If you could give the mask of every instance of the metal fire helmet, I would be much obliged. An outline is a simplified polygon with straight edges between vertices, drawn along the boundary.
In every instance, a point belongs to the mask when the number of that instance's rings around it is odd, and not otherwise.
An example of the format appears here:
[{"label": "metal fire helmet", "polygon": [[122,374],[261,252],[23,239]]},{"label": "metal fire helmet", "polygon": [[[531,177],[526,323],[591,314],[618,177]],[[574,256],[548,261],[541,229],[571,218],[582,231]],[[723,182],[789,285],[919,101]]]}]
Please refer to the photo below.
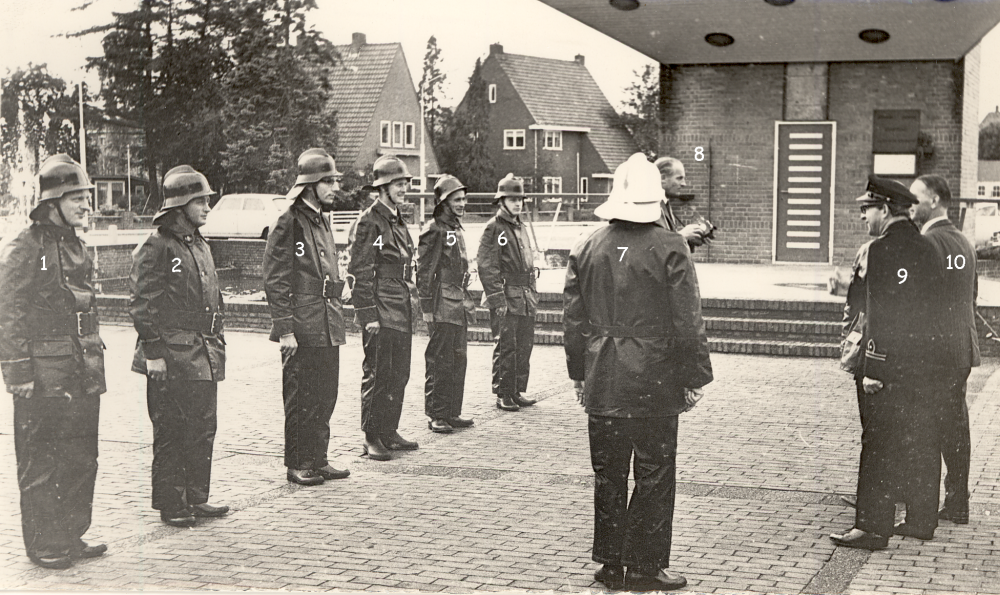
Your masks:
[{"label": "metal fire helmet", "polygon": [[287,197],[293,199],[297,197],[307,185],[318,182],[325,178],[332,177],[340,178],[343,174],[336,169],[335,160],[324,148],[312,148],[305,151],[299,156],[297,164],[298,175],[292,189],[288,193]]},{"label": "metal fire helmet", "polygon": [[440,177],[434,187],[435,201],[435,206],[444,202],[450,195],[459,190],[466,190],[467,188],[454,176],[446,174]]},{"label": "metal fire helmet", "polygon": [[47,158],[42,164],[39,171],[39,183],[40,197],[38,202],[31,211],[31,217],[34,219],[40,207],[47,201],[61,198],[66,193],[79,190],[92,190],[96,187],[91,183],[87,174],[82,166],[65,153],[60,153]]},{"label": "metal fire helmet", "polygon": [[161,217],[173,209],[184,206],[194,199],[215,194],[205,176],[188,165],[181,165],[168,170],[163,179],[163,189],[164,201],[160,210],[153,218],[154,223]]},{"label": "metal fire helmet", "polygon": [[412,177],[409,173],[405,163],[399,158],[394,155],[384,155],[374,162],[373,167],[374,180],[370,186],[374,188],[392,183],[397,180],[402,179],[410,180]]},{"label": "metal fire helmet", "polygon": [[493,201],[494,204],[498,204],[501,198],[510,197],[518,197],[525,198],[523,180],[514,177],[513,173],[508,173],[498,184],[498,189]]}]

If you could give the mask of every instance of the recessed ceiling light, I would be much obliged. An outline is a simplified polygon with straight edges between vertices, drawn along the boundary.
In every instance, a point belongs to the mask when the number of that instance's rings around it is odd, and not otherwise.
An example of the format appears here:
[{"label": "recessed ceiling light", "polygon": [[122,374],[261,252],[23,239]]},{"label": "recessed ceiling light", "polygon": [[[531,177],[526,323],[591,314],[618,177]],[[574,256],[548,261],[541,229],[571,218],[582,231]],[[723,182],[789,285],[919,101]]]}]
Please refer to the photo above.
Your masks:
[{"label": "recessed ceiling light", "polygon": [[722,33],[711,33],[705,36],[705,41],[711,45],[718,47],[723,47],[728,46],[734,43],[734,38],[728,34]]},{"label": "recessed ceiling light", "polygon": [[619,10],[626,11],[631,11],[636,9],[640,7],[639,0],[610,0],[610,5],[615,8]]},{"label": "recessed ceiling light", "polygon": [[889,33],[880,29],[867,29],[860,32],[859,35],[860,39],[868,43],[877,44],[887,41],[890,37]]},{"label": "recessed ceiling light", "polygon": [[796,0],[763,0],[767,3],[774,6],[786,6],[791,4]]}]

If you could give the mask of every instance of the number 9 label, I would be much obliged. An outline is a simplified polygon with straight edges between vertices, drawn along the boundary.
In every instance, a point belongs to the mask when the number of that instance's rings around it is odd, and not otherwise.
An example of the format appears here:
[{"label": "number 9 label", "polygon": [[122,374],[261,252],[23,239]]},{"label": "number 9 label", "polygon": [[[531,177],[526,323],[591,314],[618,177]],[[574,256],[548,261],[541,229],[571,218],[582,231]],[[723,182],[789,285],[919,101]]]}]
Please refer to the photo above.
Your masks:
[{"label": "number 9 label", "polygon": [[901,268],[897,271],[897,275],[900,279],[899,284],[903,284],[907,279],[908,278],[908,274],[905,268]]}]

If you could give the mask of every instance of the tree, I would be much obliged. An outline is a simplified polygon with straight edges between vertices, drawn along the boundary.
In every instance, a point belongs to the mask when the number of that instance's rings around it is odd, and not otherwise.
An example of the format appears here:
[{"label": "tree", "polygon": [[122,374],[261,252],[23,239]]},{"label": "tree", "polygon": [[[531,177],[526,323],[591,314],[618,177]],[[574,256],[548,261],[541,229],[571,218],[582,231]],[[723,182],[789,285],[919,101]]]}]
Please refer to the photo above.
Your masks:
[{"label": "tree", "polygon": [[441,110],[438,95],[447,77],[439,68],[441,50],[437,46],[436,37],[432,35],[428,40],[423,65],[423,73],[420,82],[420,91],[425,111],[424,118],[428,137],[433,146],[440,132]]},{"label": "tree", "polygon": [[979,160],[1000,160],[1000,123],[993,123],[979,132]]},{"label": "tree", "polygon": [[640,150],[651,158],[658,154],[660,130],[659,109],[660,91],[658,67],[651,65],[646,65],[642,72],[634,71],[639,80],[633,82],[626,90],[627,96],[624,102],[625,111],[618,116],[619,124],[628,130]]},{"label": "tree", "polygon": [[489,134],[489,107],[487,93],[487,84],[481,74],[481,62],[478,58],[469,81],[469,87],[464,99],[453,114],[441,113],[442,120],[443,140],[437,150],[443,170],[456,176],[473,192],[483,192],[491,190],[495,186],[497,177],[494,165],[487,152],[490,141]]}]

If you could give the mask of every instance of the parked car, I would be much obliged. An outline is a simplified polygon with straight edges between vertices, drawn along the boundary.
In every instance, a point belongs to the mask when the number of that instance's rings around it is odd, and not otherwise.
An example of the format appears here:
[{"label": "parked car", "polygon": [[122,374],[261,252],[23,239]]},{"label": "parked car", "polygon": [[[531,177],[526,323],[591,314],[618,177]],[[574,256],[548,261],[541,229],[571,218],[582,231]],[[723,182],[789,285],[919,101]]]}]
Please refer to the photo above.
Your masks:
[{"label": "parked car", "polygon": [[282,213],[289,208],[291,202],[283,196],[274,194],[231,194],[222,196],[209,214],[206,223],[200,230],[205,237],[226,238],[238,237],[266,239],[271,226]]}]

